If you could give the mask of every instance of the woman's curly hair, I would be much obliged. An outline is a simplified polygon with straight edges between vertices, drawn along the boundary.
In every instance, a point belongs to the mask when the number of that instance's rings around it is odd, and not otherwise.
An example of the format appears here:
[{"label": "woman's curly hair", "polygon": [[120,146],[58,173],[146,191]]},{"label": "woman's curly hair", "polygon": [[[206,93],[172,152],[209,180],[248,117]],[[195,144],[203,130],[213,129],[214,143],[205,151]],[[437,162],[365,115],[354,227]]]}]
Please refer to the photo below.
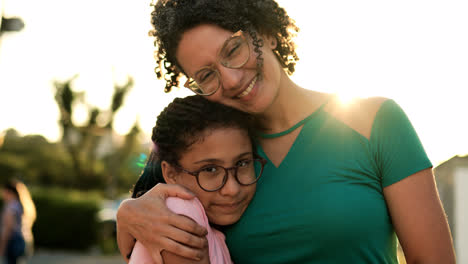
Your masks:
[{"label": "woman's curly hair", "polygon": [[143,172],[134,187],[132,197],[139,197],[158,183],[165,183],[161,169],[161,161],[164,160],[170,164],[177,164],[182,156],[194,143],[199,142],[206,136],[205,132],[221,128],[237,128],[243,131],[246,131],[250,139],[255,154],[255,147],[253,121],[252,116],[239,110],[214,102],[208,100],[199,94],[182,98],[176,98],[161,112],[157,118],[156,124],[153,129],[151,138],[155,147],[151,153]]},{"label": "woman's curly hair", "polygon": [[282,66],[289,75],[295,71],[295,64],[298,59],[295,49],[295,45],[292,39],[299,30],[295,23],[279,5],[273,0],[158,0],[153,4],[154,8],[151,14],[151,22],[154,29],[148,33],[155,38],[154,44],[156,48],[155,57],[157,64],[155,71],[159,78],[164,78],[166,82],[165,92],[171,91],[172,87],[178,87],[180,78],[184,73],[176,59],[176,50],[183,33],[188,30],[200,24],[213,24],[230,31],[234,32],[241,30],[248,32],[253,41],[254,49],[257,53],[257,66],[262,67],[263,60],[260,48],[263,44],[263,40],[257,36],[257,32],[261,34],[275,37],[277,42],[274,52]]}]

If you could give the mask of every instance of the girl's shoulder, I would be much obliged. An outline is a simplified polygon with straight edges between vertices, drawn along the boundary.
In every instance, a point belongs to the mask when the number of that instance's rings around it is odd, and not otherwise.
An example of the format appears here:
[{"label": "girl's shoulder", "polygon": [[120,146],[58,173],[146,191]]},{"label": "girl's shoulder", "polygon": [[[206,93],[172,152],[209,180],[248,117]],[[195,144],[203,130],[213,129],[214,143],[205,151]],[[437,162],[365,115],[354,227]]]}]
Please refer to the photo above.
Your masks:
[{"label": "girl's shoulder", "polygon": [[186,216],[196,221],[200,225],[207,227],[209,224],[204,208],[200,201],[196,198],[188,200],[176,197],[168,197],[166,200],[166,204],[171,211],[178,214]]}]

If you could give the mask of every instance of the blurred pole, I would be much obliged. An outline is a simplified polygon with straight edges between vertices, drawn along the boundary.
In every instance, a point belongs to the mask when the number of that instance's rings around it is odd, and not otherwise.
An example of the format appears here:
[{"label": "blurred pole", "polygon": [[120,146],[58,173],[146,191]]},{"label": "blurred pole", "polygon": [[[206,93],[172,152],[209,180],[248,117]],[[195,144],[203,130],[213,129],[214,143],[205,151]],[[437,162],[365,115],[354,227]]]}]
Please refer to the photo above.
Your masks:
[{"label": "blurred pole", "polygon": [[1,49],[2,40],[4,32],[14,32],[21,31],[24,27],[25,26],[24,22],[21,18],[17,17],[7,18],[5,16],[5,0],[0,0],[0,51]]},{"label": "blurred pole", "polygon": [[4,0],[0,0],[0,55],[1,53],[2,38],[2,34],[1,30],[2,26],[2,22],[4,15]]}]

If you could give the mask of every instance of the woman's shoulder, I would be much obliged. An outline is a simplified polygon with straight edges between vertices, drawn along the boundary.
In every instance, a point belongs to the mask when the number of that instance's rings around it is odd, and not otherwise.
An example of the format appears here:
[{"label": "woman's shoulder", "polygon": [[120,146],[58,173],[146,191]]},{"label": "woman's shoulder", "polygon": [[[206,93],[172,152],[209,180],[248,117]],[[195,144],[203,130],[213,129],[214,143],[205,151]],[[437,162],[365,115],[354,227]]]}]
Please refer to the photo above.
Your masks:
[{"label": "woman's shoulder", "polygon": [[354,98],[350,99],[344,99],[338,96],[334,96],[325,107],[325,111],[338,120],[342,122],[369,140],[374,121],[383,104],[391,99],[383,97]]}]

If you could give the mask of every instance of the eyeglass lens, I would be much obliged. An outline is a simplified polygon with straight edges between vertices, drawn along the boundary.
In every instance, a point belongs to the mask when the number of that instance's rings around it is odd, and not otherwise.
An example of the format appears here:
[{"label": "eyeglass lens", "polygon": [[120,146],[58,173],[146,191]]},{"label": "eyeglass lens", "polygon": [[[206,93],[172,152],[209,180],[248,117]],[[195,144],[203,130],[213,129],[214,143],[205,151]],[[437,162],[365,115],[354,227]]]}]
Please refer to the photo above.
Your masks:
[{"label": "eyeglass lens", "polygon": [[[218,166],[213,166],[203,170],[199,172],[198,177],[199,183],[203,189],[208,190],[215,190],[219,189],[224,185],[225,177],[228,177],[227,171],[224,167]],[[246,160],[237,165],[237,173],[236,177],[239,182],[244,185],[248,185],[254,183],[261,175],[262,163],[257,160]],[[231,173],[236,173],[231,170]]]},{"label": "eyeglass lens", "polygon": [[[219,54],[219,61],[224,67],[231,68],[241,68],[248,60],[250,55],[249,46],[246,40],[242,34],[236,34],[229,38],[224,44]],[[196,93],[204,95],[214,93],[220,85],[220,76],[218,71],[211,68],[210,66],[197,72],[193,79],[188,82],[188,88]]]}]

